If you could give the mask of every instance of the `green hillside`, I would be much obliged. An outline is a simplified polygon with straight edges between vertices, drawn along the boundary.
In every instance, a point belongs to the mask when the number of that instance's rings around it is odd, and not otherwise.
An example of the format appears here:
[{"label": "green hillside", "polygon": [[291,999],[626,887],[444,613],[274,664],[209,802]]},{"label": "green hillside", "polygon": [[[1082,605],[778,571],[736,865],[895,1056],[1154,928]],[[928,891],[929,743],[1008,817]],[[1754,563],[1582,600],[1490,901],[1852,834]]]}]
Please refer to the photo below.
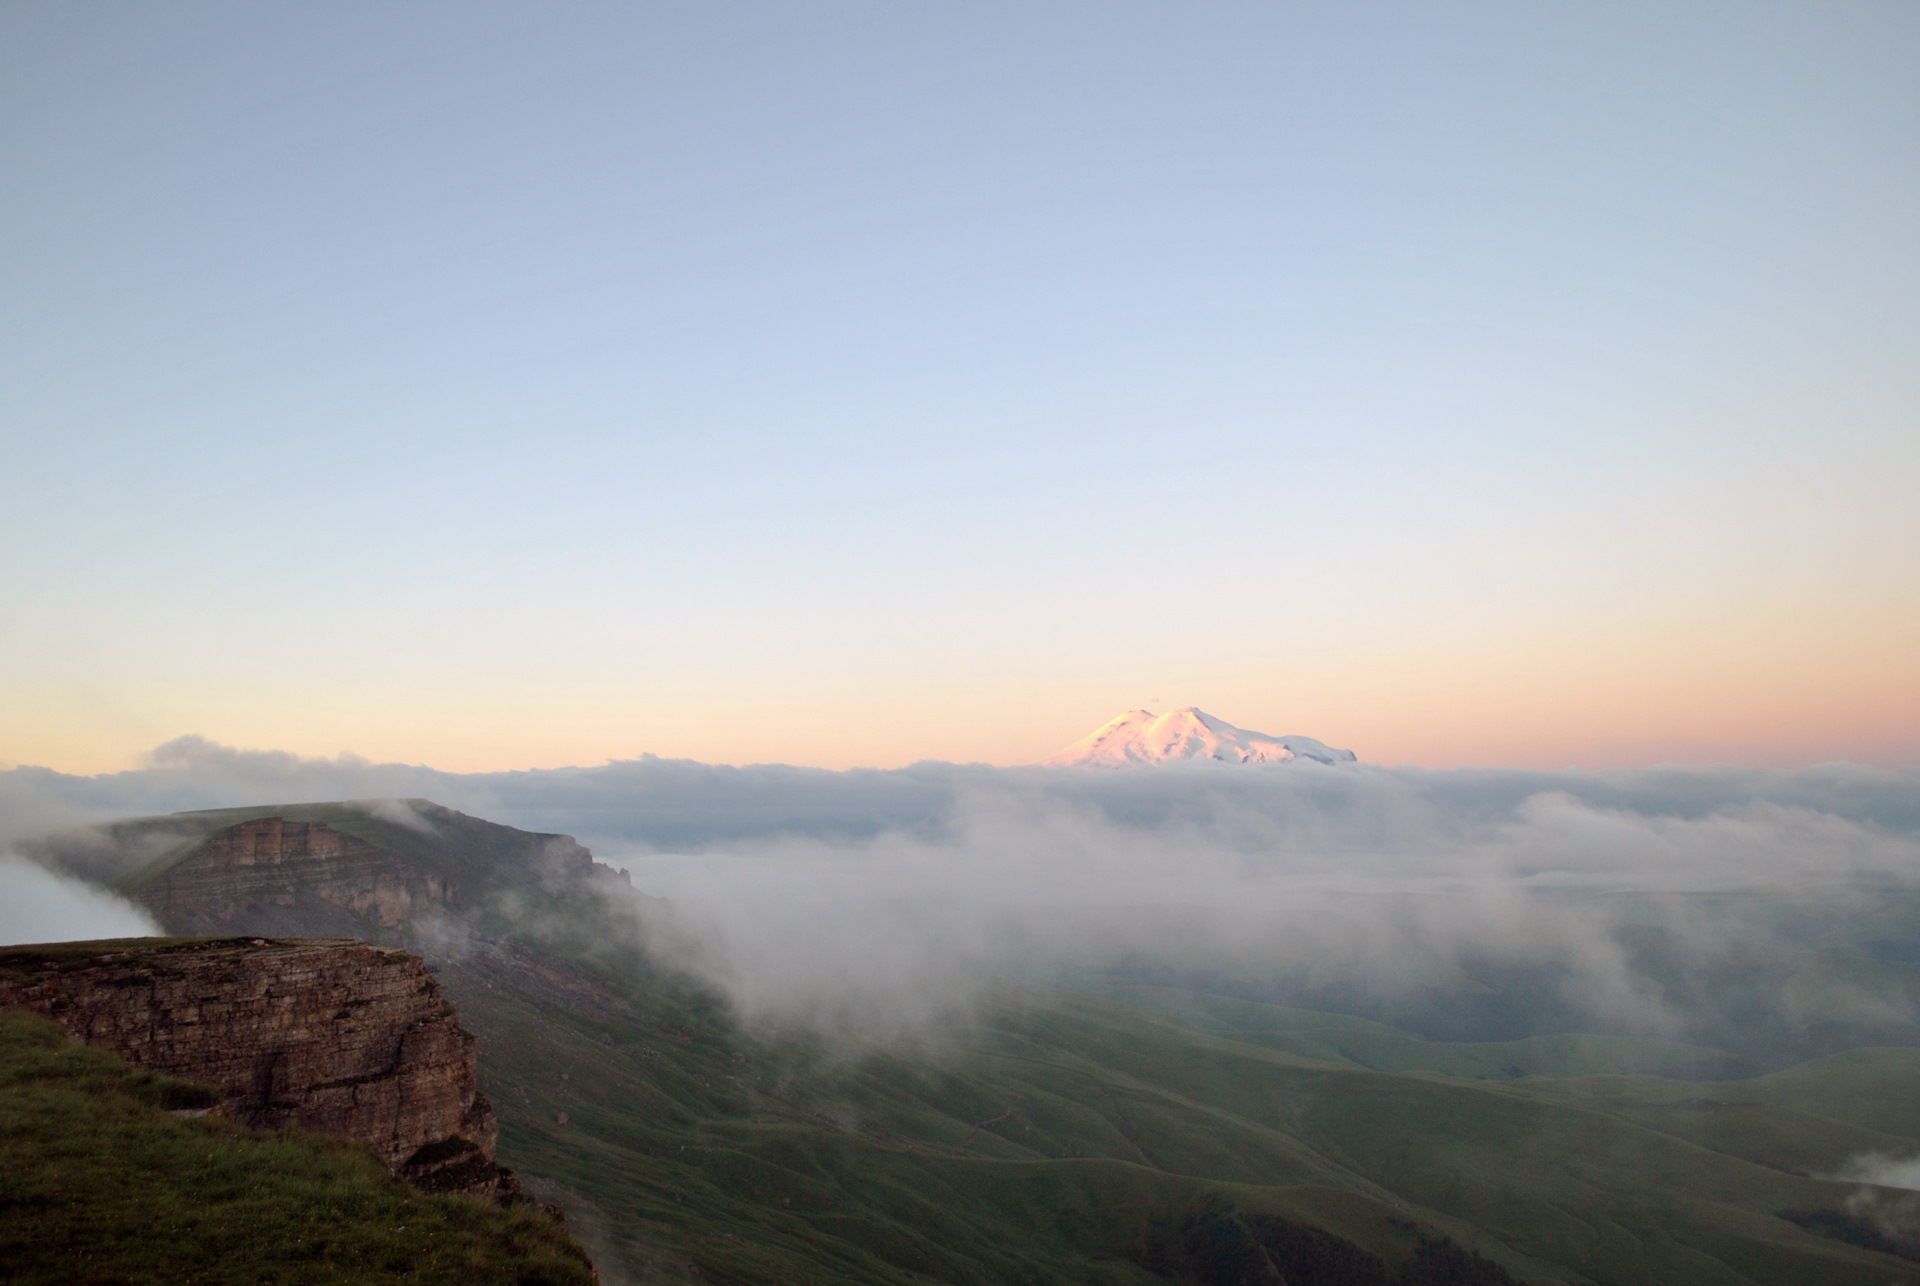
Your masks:
[{"label": "green hillside", "polygon": [[[1920,1265],[1874,1212],[1900,1197],[1821,1179],[1862,1153],[1920,1156],[1919,1051],[1912,1016],[1916,973],[1899,946],[1907,909],[1854,922],[1837,913],[1732,896],[1683,910],[1727,925],[1719,955],[1689,963],[1648,906],[1625,918],[1634,967],[1691,1027],[1675,1040],[1566,1026],[1574,1017],[1512,963],[1460,961],[1388,997],[1363,995],[1334,968],[1319,969],[1309,987],[1189,960],[1137,961],[1060,986],[1004,981],[962,1023],[887,1043],[742,1028],[717,996],[648,955],[640,925],[658,920],[598,868],[570,881],[541,877],[548,838],[433,809],[428,827],[397,825],[362,807],[311,804],[123,824],[113,861],[122,877],[236,820],[273,815],[326,821],[404,860],[495,892],[462,903],[457,934],[446,920],[364,932],[424,953],[479,1042],[480,1078],[502,1121],[501,1155],[542,1199],[560,1201],[607,1282],[1285,1283],[1289,1286],[1540,1283],[1876,1286],[1920,1284]],[[1442,1040],[1444,1030],[1511,1035]]]},{"label": "green hillside", "polygon": [[[1920,1281],[1920,1265],[1808,1231],[1783,1213],[1843,1212],[1850,1187],[1811,1178],[1866,1147],[1920,1153],[1908,1088],[1884,1063],[1900,1050],[1709,1088],[1716,1101],[1754,1100],[1758,1124],[1732,1138],[1701,1129],[1703,1085],[1650,1076],[1490,1079],[1366,1068],[1233,1039],[1119,999],[1010,985],[968,1026],[937,1041],[858,1050],[736,1032],[709,1002],[639,962],[595,969],[597,993],[564,997],[504,964],[446,972],[463,1014],[483,1033],[482,1064],[503,1122],[503,1153],[580,1213],[598,1260],[641,1280],[1051,1281],[1138,1282],[1182,1277],[1154,1254],[1158,1239],[1215,1209],[1329,1231],[1396,1271],[1411,1262],[1423,1236],[1445,1236],[1527,1281],[1623,1283],[1886,1283]],[[1832,1094],[1852,1097],[1877,1126],[1811,1116],[1795,1103]],[[1484,1067],[1487,1051],[1402,1039],[1441,1066]],[[1694,1050],[1629,1049],[1592,1041],[1600,1060],[1692,1056]],[[1305,1016],[1280,1012],[1269,1024],[1224,1001],[1252,1028],[1313,1027]],[[1768,1152],[1769,1129],[1798,1141],[1792,1155]],[[1572,1059],[1585,1046],[1547,1043],[1542,1058]]]},{"label": "green hillside", "polygon": [[1510,1079],[1523,1076],[1561,1077],[1611,1073],[1641,1073],[1699,1079],[1717,1078],[1740,1068],[1741,1060],[1706,1046],[1603,1033],[1560,1033],[1502,1042],[1450,1042],[1427,1040],[1382,1023],[1347,1015],[1258,1003],[1183,989],[1138,986],[1103,978],[1089,978],[1081,984],[1088,991],[1176,1017],[1197,1030],[1303,1057],[1381,1071],[1424,1071],[1476,1079]]},{"label": "green hillside", "polygon": [[355,1144],[311,1133],[255,1133],[214,1118],[184,1119],[171,1113],[209,1107],[219,1096],[204,1087],[134,1070],[107,1052],[72,1045],[56,1025],[26,1014],[0,1011],[0,1278],[19,1284],[155,1283],[490,1282],[586,1286],[592,1272],[559,1225],[537,1209],[505,1210],[465,1198],[429,1196],[392,1177],[376,1156]]},{"label": "green hillside", "polygon": [[[1578,970],[1552,951],[1475,946],[1469,941],[1442,953],[1417,940],[1399,945],[1357,933],[1337,948],[1291,957],[1232,948],[1186,930],[1177,910],[1157,910],[1160,939],[1181,946],[1119,953],[1076,986],[1160,1009],[1172,1006],[1197,1026],[1285,1048],[1386,1069],[1422,1067],[1472,1076],[1642,1071],[1688,1079],[1720,1079],[1771,1071],[1860,1047],[1920,1045],[1920,890],[1838,878],[1788,889],[1652,895],[1551,889],[1529,894],[1530,908],[1548,923],[1561,916],[1605,931],[1616,985],[1661,1012],[1660,1042],[1651,1042],[1605,1007],[1581,1002]],[[1337,902],[1326,909],[1331,922],[1364,928],[1370,918],[1462,915],[1442,894],[1370,899],[1365,910]],[[1411,1037],[1431,1045],[1455,1045],[1464,1061],[1444,1069],[1432,1064],[1436,1048],[1416,1049]],[[1610,1037],[1575,1049],[1538,1044],[1537,1037]],[[1374,1024],[1335,1031],[1325,1015],[1342,1015]],[[1262,1009],[1234,1011],[1228,1000],[1252,1001]]]}]

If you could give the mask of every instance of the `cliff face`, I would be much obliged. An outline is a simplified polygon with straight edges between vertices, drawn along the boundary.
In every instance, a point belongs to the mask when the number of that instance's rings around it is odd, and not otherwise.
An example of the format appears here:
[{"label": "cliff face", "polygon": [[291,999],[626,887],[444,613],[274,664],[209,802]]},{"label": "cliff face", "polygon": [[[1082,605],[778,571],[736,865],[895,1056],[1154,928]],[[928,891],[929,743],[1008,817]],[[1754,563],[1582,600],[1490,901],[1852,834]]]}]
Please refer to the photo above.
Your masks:
[{"label": "cliff face", "polygon": [[335,922],[327,927],[335,932],[361,929],[368,924],[390,929],[458,900],[457,890],[444,878],[404,862],[361,839],[319,822],[270,817],[245,821],[208,837],[192,852],[133,895],[172,931],[197,934],[289,929],[312,926],[316,914]]},{"label": "cliff face", "polygon": [[420,799],[197,812],[131,821],[48,845],[42,855],[51,865],[90,880],[107,874],[117,891],[148,908],[168,932],[180,935],[355,938],[396,946],[427,947],[469,935],[522,899],[630,886],[623,874],[594,862],[591,853],[568,836],[520,831],[473,818]]},{"label": "cliff face", "polygon": [[365,1141],[392,1167],[432,1188],[506,1197],[518,1188],[493,1162],[499,1129],[489,1102],[476,1089],[475,1043],[419,957],[355,941],[181,940],[136,939],[117,942],[0,949],[0,1005],[24,1007],[53,1019],[81,1042],[112,1049],[133,1063],[218,1087],[231,1117],[256,1126],[296,1125]]}]

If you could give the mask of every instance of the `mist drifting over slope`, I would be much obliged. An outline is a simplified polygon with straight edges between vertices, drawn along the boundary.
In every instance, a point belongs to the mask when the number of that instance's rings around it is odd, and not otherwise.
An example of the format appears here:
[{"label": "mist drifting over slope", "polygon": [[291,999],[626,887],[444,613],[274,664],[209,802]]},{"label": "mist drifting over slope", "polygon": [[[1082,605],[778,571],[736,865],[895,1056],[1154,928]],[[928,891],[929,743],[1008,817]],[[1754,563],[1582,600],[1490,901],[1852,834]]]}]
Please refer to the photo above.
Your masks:
[{"label": "mist drifting over slope", "polygon": [[155,935],[160,931],[146,911],[106,892],[11,855],[0,856],[0,945],[54,941],[71,941]]},{"label": "mist drifting over slope", "polygon": [[1884,922],[1920,884],[1920,773],[1835,765],[1794,771],[1672,768],[1607,772],[1426,771],[1351,764],[1181,765],[1112,773],[926,763],[895,771],[834,772],[778,766],[728,767],[652,758],[581,769],[483,774],[239,751],[187,739],[162,748],[144,770],[86,779],[26,768],[0,775],[6,839],[118,817],[194,808],[351,798],[425,797],[497,822],[574,834],[671,909],[633,908],[635,933],[723,990],[746,1020],[880,1030],[962,1014],[994,979],[1120,978],[1205,985],[1250,997],[1372,1014],[1439,1037],[1489,1039],[1595,1028],[1681,1040],[1734,1039],[1754,1014],[1823,1014],[1854,1029],[1899,1033],[1917,1020],[1909,997],[1871,981],[1808,981],[1791,961],[1841,937],[1871,945],[1908,931]]}]

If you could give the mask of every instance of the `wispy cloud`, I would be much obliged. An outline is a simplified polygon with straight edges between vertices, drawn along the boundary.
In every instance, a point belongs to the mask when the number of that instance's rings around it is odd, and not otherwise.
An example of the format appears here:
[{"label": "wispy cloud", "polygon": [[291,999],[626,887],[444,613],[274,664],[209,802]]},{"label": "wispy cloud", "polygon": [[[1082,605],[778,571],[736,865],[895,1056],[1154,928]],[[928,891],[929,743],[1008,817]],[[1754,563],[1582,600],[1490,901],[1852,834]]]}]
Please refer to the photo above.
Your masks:
[{"label": "wispy cloud", "polygon": [[1830,1177],[1836,1180],[1920,1192],[1920,1157],[1903,1158],[1881,1153],[1866,1153],[1851,1158]]},{"label": "wispy cloud", "polygon": [[145,911],[107,892],[64,877],[16,857],[0,856],[0,945],[145,936],[161,932]]},{"label": "wispy cloud", "polygon": [[[1920,774],[1843,766],[1791,771],[1669,769],[1616,773],[1430,772],[1370,767],[1192,765],[1120,774],[928,764],[891,772],[836,772],[775,766],[737,768],[651,759],[556,771],[460,775],[412,766],[238,751],[191,739],[166,745],[143,771],[83,779],[27,769],[0,775],[8,830],[183,808],[323,799],[423,796],[500,822],[576,834],[673,908],[636,911],[636,929],[723,988],[748,1018],[887,1025],[965,1008],[988,976],[1050,976],[1153,960],[1163,967],[1292,987],[1438,991],[1507,969],[1512,990],[1536,989],[1560,1026],[1594,1025],[1658,1035],[1694,1033],[1714,962],[1758,935],[1785,950],[1811,921],[1780,917],[1783,900],[1843,917],[1869,912],[1880,889],[1920,882]],[[1910,1022],[1909,998],[1836,981],[1820,1002],[1862,1021]],[[1743,890],[1765,893],[1767,906],[1720,896]]]}]

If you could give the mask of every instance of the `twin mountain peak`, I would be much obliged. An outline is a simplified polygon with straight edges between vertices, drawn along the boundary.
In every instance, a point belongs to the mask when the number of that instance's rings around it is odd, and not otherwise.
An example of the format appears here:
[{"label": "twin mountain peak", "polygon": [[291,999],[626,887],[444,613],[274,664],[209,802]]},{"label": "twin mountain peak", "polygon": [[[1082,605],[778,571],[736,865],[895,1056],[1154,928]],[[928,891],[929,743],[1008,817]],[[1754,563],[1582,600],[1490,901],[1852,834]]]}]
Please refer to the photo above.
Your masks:
[{"label": "twin mountain peak", "polygon": [[1299,735],[1278,736],[1241,729],[1191,706],[1158,715],[1143,709],[1129,710],[1041,763],[1045,766],[1094,768],[1148,766],[1183,761],[1214,761],[1230,763],[1284,763],[1303,759],[1329,765],[1358,761],[1351,750],[1333,748],[1316,739]]}]

